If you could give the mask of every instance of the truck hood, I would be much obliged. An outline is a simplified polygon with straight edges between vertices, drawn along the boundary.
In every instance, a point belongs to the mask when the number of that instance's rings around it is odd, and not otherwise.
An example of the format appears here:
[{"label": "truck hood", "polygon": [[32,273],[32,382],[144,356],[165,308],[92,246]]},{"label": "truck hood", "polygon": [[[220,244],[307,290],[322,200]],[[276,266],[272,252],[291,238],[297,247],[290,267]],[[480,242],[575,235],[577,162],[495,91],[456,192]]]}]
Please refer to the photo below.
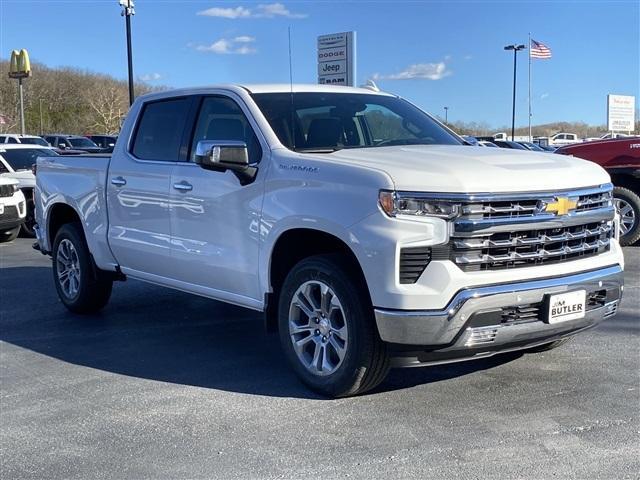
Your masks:
[{"label": "truck hood", "polygon": [[468,146],[428,145],[414,145],[339,150],[324,157],[342,163],[349,163],[384,171],[391,177],[397,190],[432,192],[467,193],[541,191],[560,190],[599,185],[611,181],[604,169],[594,163],[567,156],[537,152]]}]

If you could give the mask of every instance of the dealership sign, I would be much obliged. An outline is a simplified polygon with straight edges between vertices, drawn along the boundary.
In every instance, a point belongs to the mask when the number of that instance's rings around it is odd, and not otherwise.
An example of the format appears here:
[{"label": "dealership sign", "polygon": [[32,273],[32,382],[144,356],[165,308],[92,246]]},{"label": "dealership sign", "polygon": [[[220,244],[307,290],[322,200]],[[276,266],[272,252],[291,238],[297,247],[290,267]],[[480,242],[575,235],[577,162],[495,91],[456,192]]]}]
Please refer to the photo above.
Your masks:
[{"label": "dealership sign", "polygon": [[329,84],[355,86],[355,32],[344,32],[319,36],[317,40],[317,58],[318,80],[318,84]]},{"label": "dealership sign", "polygon": [[630,132],[634,131],[635,113],[635,96],[629,96],[608,94],[607,99],[607,127],[609,131],[617,131]]}]

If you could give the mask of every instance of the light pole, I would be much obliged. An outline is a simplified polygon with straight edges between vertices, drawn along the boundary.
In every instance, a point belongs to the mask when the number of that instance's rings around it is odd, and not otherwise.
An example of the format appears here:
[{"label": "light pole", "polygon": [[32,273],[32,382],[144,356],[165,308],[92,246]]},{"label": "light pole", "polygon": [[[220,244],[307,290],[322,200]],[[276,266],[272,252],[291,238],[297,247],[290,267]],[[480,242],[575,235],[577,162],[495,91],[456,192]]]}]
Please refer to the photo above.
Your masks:
[{"label": "light pole", "polygon": [[512,113],[512,119],[511,140],[514,141],[515,127],[515,116],[516,94],[516,81],[517,53],[518,51],[526,49],[526,46],[522,44],[517,45],[513,44],[504,47],[504,50],[513,50],[514,54],[514,62],[513,85],[513,90]]},{"label": "light pole", "polygon": [[445,113],[445,124],[448,124],[448,111],[449,107],[447,106],[444,107]]},{"label": "light pole", "polygon": [[119,5],[123,8],[121,15],[125,17],[126,31],[128,66],[128,76],[129,98],[130,106],[134,101],[134,93],[133,72],[132,57],[131,34],[131,22],[130,20],[131,16],[135,14],[134,7],[134,0],[119,0]]}]

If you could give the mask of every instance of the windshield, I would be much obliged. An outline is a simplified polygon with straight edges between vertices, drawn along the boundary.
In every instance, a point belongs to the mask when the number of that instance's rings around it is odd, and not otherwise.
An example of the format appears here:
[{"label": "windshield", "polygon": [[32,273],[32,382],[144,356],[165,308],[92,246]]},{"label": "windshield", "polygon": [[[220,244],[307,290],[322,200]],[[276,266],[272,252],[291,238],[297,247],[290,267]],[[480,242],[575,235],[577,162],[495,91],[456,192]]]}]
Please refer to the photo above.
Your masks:
[{"label": "windshield", "polygon": [[57,156],[57,154],[52,150],[48,148],[28,148],[4,149],[0,148],[0,156],[7,161],[14,171],[23,170],[31,170],[32,165],[36,163],[37,157],[42,156]]},{"label": "windshield", "polygon": [[43,139],[38,137],[22,137],[19,141],[23,144],[31,144],[36,145],[47,146],[48,148],[49,144]]},{"label": "windshield", "polygon": [[463,141],[448,131],[428,115],[406,101],[395,97],[385,95],[345,93],[296,93],[292,95],[288,93],[253,94],[252,96],[283,145],[290,149],[301,152],[330,152],[344,148],[363,148],[399,145],[463,145]]},{"label": "windshield", "polygon": [[69,138],[67,139],[70,144],[74,147],[85,148],[90,147],[94,148],[98,147],[95,143],[87,138],[81,137],[78,137],[74,138]]}]

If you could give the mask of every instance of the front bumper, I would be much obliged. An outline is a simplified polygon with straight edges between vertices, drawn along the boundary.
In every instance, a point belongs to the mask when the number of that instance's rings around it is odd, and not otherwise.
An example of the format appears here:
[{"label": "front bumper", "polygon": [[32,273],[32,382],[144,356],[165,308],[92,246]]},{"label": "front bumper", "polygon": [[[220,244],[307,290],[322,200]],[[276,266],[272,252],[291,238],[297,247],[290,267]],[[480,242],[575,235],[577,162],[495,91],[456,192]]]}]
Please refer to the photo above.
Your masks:
[{"label": "front bumper", "polygon": [[[379,334],[383,341],[404,346],[419,346],[421,350],[442,352],[448,358],[472,356],[480,350],[494,352],[517,349],[548,342],[593,326],[615,314],[623,289],[623,269],[617,265],[566,276],[464,289],[458,292],[443,310],[406,311],[375,308],[375,316]],[[560,293],[584,288],[588,294],[585,318],[553,324],[546,323],[545,300],[548,294]]]}]

